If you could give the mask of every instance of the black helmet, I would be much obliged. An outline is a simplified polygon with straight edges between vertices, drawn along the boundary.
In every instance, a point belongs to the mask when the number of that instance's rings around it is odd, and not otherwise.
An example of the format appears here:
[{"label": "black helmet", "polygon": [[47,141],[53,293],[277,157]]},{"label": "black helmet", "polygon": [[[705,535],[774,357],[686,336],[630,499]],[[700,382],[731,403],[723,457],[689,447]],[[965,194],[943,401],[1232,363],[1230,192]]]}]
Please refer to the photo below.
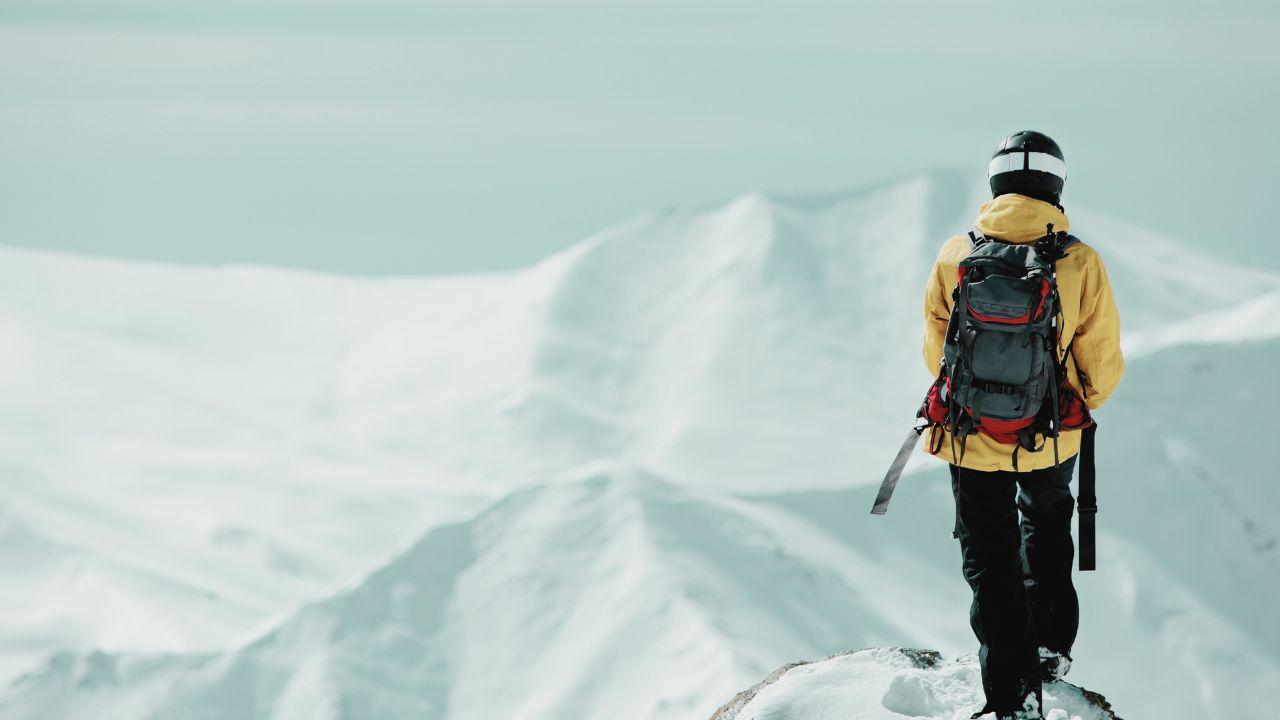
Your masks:
[{"label": "black helmet", "polygon": [[1044,134],[1034,131],[1021,131],[1008,136],[997,148],[989,164],[989,182],[993,197],[1005,194],[1016,193],[1059,205],[1066,177],[1066,167],[1064,155],[1056,142]]}]

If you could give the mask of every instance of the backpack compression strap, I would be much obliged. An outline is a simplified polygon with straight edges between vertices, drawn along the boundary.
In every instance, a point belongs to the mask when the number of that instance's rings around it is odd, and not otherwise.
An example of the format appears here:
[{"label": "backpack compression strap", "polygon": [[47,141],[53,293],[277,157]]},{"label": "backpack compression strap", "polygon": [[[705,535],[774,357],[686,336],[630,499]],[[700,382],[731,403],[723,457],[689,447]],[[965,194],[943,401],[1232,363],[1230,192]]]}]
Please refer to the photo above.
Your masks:
[{"label": "backpack compression strap", "polygon": [[1095,524],[1097,511],[1095,459],[1095,435],[1097,427],[1096,422],[1083,430],[1081,436],[1078,507],[1079,553],[1079,570],[1084,571],[1096,570],[1096,549]]}]

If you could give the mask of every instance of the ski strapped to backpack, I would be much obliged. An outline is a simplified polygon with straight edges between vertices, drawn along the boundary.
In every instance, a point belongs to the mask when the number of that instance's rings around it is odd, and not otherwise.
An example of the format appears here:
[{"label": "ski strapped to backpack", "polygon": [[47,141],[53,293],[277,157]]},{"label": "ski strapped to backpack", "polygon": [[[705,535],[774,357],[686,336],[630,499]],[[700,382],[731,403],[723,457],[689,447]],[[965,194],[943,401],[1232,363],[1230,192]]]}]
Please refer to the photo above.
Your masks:
[{"label": "ski strapped to backpack", "polygon": [[1078,240],[1064,232],[1055,232],[1051,223],[1043,237],[1032,244],[1012,244],[988,238],[975,229],[968,234],[972,247],[970,255],[960,262],[945,339],[941,368],[917,414],[918,419],[884,478],[871,513],[884,515],[906,462],[919,437],[928,429],[930,453],[939,453],[944,435],[950,437],[952,462],[961,466],[969,436],[980,433],[1011,448],[1011,464],[1017,472],[1020,452],[1039,452],[1051,443],[1055,467],[1059,464],[1058,437],[1061,430],[1085,430],[1080,453],[1080,569],[1094,569],[1094,520],[1097,508],[1094,488],[1093,421],[1086,406],[1067,379],[1067,360],[1071,355],[1070,343],[1059,355],[1060,307],[1054,266]]}]

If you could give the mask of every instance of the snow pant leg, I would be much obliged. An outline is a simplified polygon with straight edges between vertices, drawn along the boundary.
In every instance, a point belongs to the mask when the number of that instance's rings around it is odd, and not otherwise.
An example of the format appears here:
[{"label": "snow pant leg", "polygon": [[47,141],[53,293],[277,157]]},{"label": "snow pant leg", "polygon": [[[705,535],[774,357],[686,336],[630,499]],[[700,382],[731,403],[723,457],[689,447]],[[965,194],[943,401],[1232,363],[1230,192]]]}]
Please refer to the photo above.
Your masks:
[{"label": "snow pant leg", "polygon": [[1021,709],[1029,693],[1034,693],[1037,706],[1040,700],[1039,663],[1022,572],[1021,541],[1015,497],[1016,473],[977,471],[951,466],[958,519],[958,536],[962,553],[964,576],[973,593],[970,615],[972,628],[980,644],[979,659],[988,711],[1011,712]]},{"label": "snow pant leg", "polygon": [[1072,537],[1073,497],[1069,487],[1076,458],[1072,458],[1057,467],[1022,473],[1017,478],[1019,489],[1017,505],[1022,514],[1021,529],[1024,577],[1031,609],[1033,626],[1039,645],[1069,656],[1076,637],[1079,621],[1078,597],[1072,581],[1074,550]]}]

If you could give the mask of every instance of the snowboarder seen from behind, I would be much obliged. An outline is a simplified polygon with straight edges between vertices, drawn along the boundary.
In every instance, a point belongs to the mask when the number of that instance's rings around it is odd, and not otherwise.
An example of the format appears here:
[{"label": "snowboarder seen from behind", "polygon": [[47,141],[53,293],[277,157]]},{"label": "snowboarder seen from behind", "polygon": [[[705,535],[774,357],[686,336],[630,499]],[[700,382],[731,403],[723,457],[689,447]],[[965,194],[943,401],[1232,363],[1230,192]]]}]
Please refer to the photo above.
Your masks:
[{"label": "snowboarder seen from behind", "polygon": [[971,625],[977,638],[986,705],[974,718],[993,712],[1000,720],[1041,718],[1041,683],[1060,679],[1068,669],[1080,619],[1072,576],[1074,548],[1071,533],[1073,500],[1070,482],[1083,441],[1086,449],[1081,485],[1081,513],[1090,530],[1087,549],[1082,525],[1082,564],[1092,565],[1092,420],[1089,411],[1100,407],[1118,386],[1124,367],[1119,341],[1119,317],[1101,256],[1073,236],[1060,199],[1067,173],[1063,153],[1052,138],[1025,130],[1006,137],[990,162],[988,175],[993,199],[983,204],[971,230],[944,243],[926,286],[924,360],[937,378],[920,413],[926,421],[926,450],[949,462],[964,575],[972,590]]}]

